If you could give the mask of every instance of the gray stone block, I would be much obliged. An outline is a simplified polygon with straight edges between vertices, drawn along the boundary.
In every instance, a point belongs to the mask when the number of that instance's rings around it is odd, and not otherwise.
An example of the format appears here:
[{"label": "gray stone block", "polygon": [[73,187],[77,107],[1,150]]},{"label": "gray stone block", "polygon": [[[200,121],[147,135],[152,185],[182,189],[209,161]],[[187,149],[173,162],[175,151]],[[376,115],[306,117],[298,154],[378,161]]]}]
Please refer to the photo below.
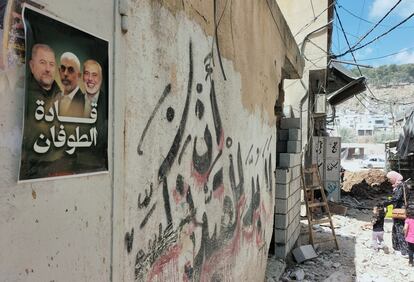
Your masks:
[{"label": "gray stone block", "polygon": [[288,150],[288,141],[283,141],[279,140],[276,145],[276,152],[279,153],[286,153]]},{"label": "gray stone block", "polygon": [[288,141],[287,144],[287,152],[290,153],[300,153],[302,149],[301,144],[301,142],[299,141]]},{"label": "gray stone block", "polygon": [[275,228],[281,229],[285,229],[287,228],[289,224],[288,220],[288,216],[284,214],[275,214]]},{"label": "gray stone block", "polygon": [[295,178],[301,177],[301,166],[299,165],[291,168],[292,174],[292,179],[297,179]]},{"label": "gray stone block", "polygon": [[288,246],[281,244],[276,244],[275,251],[275,257],[278,258],[285,259],[288,254],[290,250],[289,250]]},{"label": "gray stone block", "polygon": [[288,229],[277,229],[277,227],[274,231],[275,238],[275,242],[278,243],[286,244],[288,240]]},{"label": "gray stone block", "polygon": [[289,129],[289,135],[288,139],[291,141],[300,141],[301,139],[301,129],[300,129],[293,128]]},{"label": "gray stone block", "polygon": [[275,178],[276,183],[285,184],[290,182],[291,181],[291,177],[292,173],[291,169],[287,168],[283,168],[279,169],[276,169],[275,174]]},{"label": "gray stone block", "polygon": [[278,129],[277,132],[277,134],[278,140],[285,141],[287,141],[289,137],[289,130]]},{"label": "gray stone block", "polygon": [[300,123],[300,119],[298,118],[284,118],[281,120],[280,127],[282,129],[298,128],[297,129],[301,128]]},{"label": "gray stone block", "polygon": [[312,246],[313,245],[305,245],[294,249],[292,252],[293,255],[298,263],[300,263],[307,260],[312,259],[317,257],[317,255],[315,251]]},{"label": "gray stone block", "polygon": [[285,168],[293,167],[297,166],[301,164],[301,154],[297,153],[280,153],[279,158],[279,166]]},{"label": "gray stone block", "polygon": [[286,214],[288,211],[288,199],[276,199],[275,202],[275,213],[280,214]]},{"label": "gray stone block", "polygon": [[276,183],[275,192],[275,197],[281,199],[287,199],[290,195],[290,185],[289,183],[285,184],[282,184]]}]

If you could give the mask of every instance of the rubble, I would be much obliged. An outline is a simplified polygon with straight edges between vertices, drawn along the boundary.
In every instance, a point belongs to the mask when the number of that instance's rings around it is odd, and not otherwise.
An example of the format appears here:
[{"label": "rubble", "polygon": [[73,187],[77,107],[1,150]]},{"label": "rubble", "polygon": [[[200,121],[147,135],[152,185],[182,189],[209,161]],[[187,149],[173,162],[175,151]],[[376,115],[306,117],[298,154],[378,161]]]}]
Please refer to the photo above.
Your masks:
[{"label": "rubble", "polygon": [[359,199],[371,199],[375,198],[379,194],[390,193],[392,190],[391,184],[387,180],[386,174],[383,170],[375,169],[370,169],[370,170],[354,172],[345,172],[344,181],[342,187],[342,195],[349,195]]},{"label": "rubble", "polygon": [[[414,281],[414,268],[409,268],[407,259],[396,254],[392,248],[391,238],[392,220],[386,220],[384,227],[385,231],[384,238],[387,248],[376,251],[371,248],[372,229],[363,228],[371,218],[371,211],[367,210],[360,210],[350,207],[347,212],[358,216],[352,216],[334,215],[333,220],[336,226],[338,226],[335,230],[339,244],[340,250],[336,250],[333,244],[328,243],[323,243],[314,247],[318,257],[299,263],[288,261],[285,270],[280,277],[275,277],[273,281],[292,281],[294,277],[294,273],[300,269],[304,271],[304,277],[302,281],[327,281],[341,282],[346,281]],[[330,229],[326,227],[320,226],[321,232],[316,233],[317,239],[328,238],[330,235]],[[300,242],[307,243],[308,235],[306,232],[307,226],[303,225],[300,238]],[[270,274],[266,277],[273,277]]]}]

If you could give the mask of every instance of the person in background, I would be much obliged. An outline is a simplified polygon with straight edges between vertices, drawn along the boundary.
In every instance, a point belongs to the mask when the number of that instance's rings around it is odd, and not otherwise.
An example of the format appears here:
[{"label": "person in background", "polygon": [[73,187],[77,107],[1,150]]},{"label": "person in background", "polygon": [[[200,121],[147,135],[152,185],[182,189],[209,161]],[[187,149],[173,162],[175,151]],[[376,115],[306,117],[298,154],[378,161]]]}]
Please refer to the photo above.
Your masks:
[{"label": "person in background", "polygon": [[405,221],[404,230],[405,239],[407,243],[408,247],[409,265],[409,266],[413,267],[414,245],[414,207],[413,205],[409,205],[407,209],[407,217]]},{"label": "person in background", "polygon": [[384,252],[388,254],[388,248],[382,244],[384,244],[384,222],[385,214],[384,207],[382,203],[378,203],[373,209],[373,215],[371,220],[373,233],[372,234],[372,246],[374,250],[378,251],[380,249],[378,248],[383,248]]},{"label": "person in background", "polygon": [[[386,206],[393,204],[393,208],[403,208],[405,204],[404,195],[405,192],[408,198],[408,194],[405,188],[405,184],[403,181],[403,176],[395,171],[391,171],[386,175],[393,188],[392,197],[391,199],[384,201],[383,205]],[[408,246],[404,236],[403,230],[404,226],[404,219],[397,219],[393,218],[392,237],[392,242],[393,248],[396,252],[400,252],[401,256],[408,257]]]}]

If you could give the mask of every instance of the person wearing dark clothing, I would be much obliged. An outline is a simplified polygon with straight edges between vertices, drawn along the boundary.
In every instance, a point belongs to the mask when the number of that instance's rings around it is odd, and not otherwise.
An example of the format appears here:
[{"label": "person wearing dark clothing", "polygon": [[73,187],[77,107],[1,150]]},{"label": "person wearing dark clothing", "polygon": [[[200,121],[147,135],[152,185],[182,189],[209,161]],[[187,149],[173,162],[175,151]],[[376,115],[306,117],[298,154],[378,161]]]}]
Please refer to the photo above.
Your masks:
[{"label": "person wearing dark clothing", "polygon": [[[392,171],[387,174],[388,181],[392,184],[393,188],[392,198],[384,202],[384,206],[393,205],[393,208],[401,208],[405,207],[405,203],[404,192],[408,198],[408,193],[404,190],[406,190],[405,183],[401,181],[403,181],[403,177],[398,173],[394,171]],[[408,246],[405,240],[403,229],[404,227],[404,219],[393,219],[392,238],[393,250],[401,252],[401,255],[406,256],[408,255]]]},{"label": "person wearing dark clothing", "polygon": [[42,44],[35,44],[32,49],[32,56],[29,62],[29,66],[32,74],[28,79],[27,88],[28,93],[26,97],[25,108],[25,121],[22,148],[22,154],[20,170],[20,180],[29,179],[33,177],[48,176],[46,163],[52,162],[56,159],[60,158],[60,155],[52,154],[40,154],[34,151],[34,144],[39,140],[41,135],[46,139],[50,139],[50,128],[54,125],[54,121],[50,122],[46,121],[45,118],[36,118],[36,114],[43,112],[43,116],[49,115],[49,109],[53,107],[60,89],[54,79],[56,71],[56,65],[54,52],[49,46]]},{"label": "person wearing dark clothing", "polygon": [[384,207],[382,204],[378,204],[374,207],[373,211],[373,215],[371,220],[372,226],[373,224],[372,242],[372,246],[374,250],[378,250],[380,248],[385,247],[383,246],[384,238],[383,240],[384,234],[384,220],[385,216]]}]

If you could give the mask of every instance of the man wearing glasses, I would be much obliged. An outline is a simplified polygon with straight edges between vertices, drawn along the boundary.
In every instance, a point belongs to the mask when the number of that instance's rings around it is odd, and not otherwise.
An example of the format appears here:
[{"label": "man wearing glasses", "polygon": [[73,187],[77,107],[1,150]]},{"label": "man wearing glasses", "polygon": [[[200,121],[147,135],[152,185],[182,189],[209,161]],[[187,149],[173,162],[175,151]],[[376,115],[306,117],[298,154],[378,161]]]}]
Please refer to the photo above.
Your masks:
[{"label": "man wearing glasses", "polygon": [[80,90],[78,82],[81,77],[80,62],[76,55],[70,52],[66,52],[61,55],[59,72],[63,90],[59,97],[60,102],[59,105],[59,115],[65,116],[78,117],[83,117],[84,113],[85,101],[85,97],[81,90]]}]

